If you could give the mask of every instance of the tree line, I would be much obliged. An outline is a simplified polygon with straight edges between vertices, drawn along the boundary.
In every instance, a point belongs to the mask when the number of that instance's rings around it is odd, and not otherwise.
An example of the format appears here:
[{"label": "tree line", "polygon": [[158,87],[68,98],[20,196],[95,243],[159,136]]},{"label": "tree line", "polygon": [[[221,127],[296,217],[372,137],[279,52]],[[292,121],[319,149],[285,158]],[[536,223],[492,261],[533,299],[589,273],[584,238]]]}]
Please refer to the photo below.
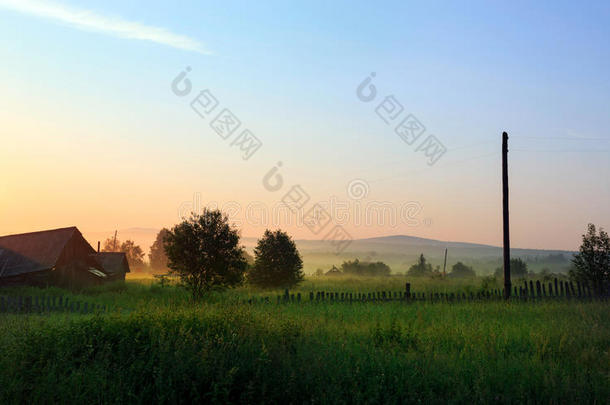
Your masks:
[{"label": "tree line", "polygon": [[231,225],[227,216],[219,210],[205,209],[202,214],[194,214],[169,230],[164,231],[160,244],[154,247],[157,252],[162,244],[170,274],[178,277],[183,285],[189,289],[194,299],[198,299],[211,290],[237,286],[245,282],[255,286],[264,288],[293,287],[304,279],[302,259],[291,236],[280,230],[266,230],[254,249],[254,259],[249,256],[241,244],[238,230]]},{"label": "tree line", "polygon": [[[201,297],[206,291],[239,285],[245,282],[258,287],[271,288],[291,288],[304,279],[302,258],[292,238],[281,230],[266,230],[254,250],[254,258],[239,243],[239,231],[229,224],[228,217],[219,210],[206,209],[201,215],[194,214],[171,229],[162,228],[150,249],[149,258],[150,265],[153,270],[169,269],[169,273],[178,277],[191,291],[195,299]],[[610,294],[610,240],[607,233],[601,228],[598,233],[594,224],[589,224],[578,253],[574,256],[569,274],[571,279],[591,286],[596,294]],[[390,276],[391,268],[381,261],[371,262],[355,259],[345,261],[333,273],[357,276]],[[122,251],[126,253],[130,265],[143,265],[144,252],[131,240],[123,242],[110,238],[104,242],[104,251]],[[445,276],[440,270],[440,266],[432,266],[421,253],[416,263],[409,267],[406,275],[410,277],[422,277],[441,278]],[[474,269],[460,261],[454,264],[446,275],[449,278],[473,278],[477,276]],[[528,264],[519,257],[510,260],[510,272],[513,279],[535,275],[528,270]],[[494,274],[496,278],[503,277],[503,268],[497,268]],[[551,274],[544,270],[536,275],[548,278]],[[320,275],[325,274],[319,269],[315,274]]]}]

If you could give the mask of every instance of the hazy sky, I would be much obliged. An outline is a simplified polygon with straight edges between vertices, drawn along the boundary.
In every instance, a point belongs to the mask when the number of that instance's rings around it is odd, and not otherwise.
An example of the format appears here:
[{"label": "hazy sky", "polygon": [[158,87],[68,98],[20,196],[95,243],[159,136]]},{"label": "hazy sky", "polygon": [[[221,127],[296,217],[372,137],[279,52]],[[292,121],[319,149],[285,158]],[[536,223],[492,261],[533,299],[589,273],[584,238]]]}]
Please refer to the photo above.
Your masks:
[{"label": "hazy sky", "polygon": [[[257,236],[272,223],[273,208],[293,185],[299,185],[310,197],[305,209],[317,201],[338,201],[348,207],[349,215],[333,213],[333,220],[354,237],[398,234],[495,244],[501,243],[500,132],[509,131],[512,244],[516,247],[576,249],[588,221],[610,228],[610,3],[606,2],[389,2],[212,2],[72,1],[53,2],[0,0],[0,114],[2,145],[0,152],[0,234],[74,225],[86,232],[127,228],[171,226],[188,207],[216,202],[235,215],[244,236]],[[225,141],[209,126],[215,115],[226,107],[242,122],[238,131]],[[427,131],[410,146],[393,131],[397,123],[410,113],[417,117]],[[233,138],[246,127],[262,141],[262,147],[248,160],[243,160]],[[366,208],[382,206],[399,216],[402,206],[410,210],[410,221],[373,220],[368,226],[363,216]],[[189,107],[192,100],[206,88],[220,103],[210,116],[202,119]],[[397,120],[387,124],[376,114],[376,107],[390,94],[405,108]],[[418,145],[432,133],[448,149],[432,167]],[[171,82],[188,66],[192,92],[181,98],[171,91]],[[377,97],[369,103],[359,100],[356,88],[373,71]],[[279,162],[284,185],[279,191],[268,191],[261,179]],[[297,238],[314,239],[324,237],[299,224],[279,223]]]}]

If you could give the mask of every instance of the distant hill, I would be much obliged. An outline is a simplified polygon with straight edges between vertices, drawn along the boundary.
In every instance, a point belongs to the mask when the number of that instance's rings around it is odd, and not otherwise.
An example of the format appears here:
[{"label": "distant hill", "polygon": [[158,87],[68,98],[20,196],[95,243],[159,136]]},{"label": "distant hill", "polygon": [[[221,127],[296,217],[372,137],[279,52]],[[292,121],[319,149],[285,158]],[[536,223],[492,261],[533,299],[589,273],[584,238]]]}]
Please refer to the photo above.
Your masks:
[{"label": "distant hill", "polygon": [[[297,240],[296,243],[304,258],[306,273],[313,273],[318,268],[327,269],[334,265],[338,266],[345,260],[357,259],[371,261],[383,261],[391,267],[393,272],[406,272],[411,265],[415,263],[419,255],[423,253],[434,266],[443,266],[445,248],[448,248],[447,272],[458,260],[472,266],[481,274],[489,274],[502,264],[503,251],[501,247],[475,243],[443,241],[404,235],[388,236],[354,240],[340,255],[335,255],[329,242],[316,240]],[[511,256],[521,258],[527,262],[531,270],[538,271],[545,267],[554,272],[566,272],[574,252],[559,250],[548,250],[515,248],[511,250]]]}]

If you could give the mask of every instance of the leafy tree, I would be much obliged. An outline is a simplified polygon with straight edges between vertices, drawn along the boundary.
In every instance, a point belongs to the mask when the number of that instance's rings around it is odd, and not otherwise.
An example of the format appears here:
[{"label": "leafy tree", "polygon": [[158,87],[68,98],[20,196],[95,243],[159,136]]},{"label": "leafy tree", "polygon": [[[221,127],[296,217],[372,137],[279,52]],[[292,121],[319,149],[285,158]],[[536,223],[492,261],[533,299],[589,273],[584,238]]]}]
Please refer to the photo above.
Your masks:
[{"label": "leafy tree", "polygon": [[476,277],[476,274],[472,267],[466,265],[461,262],[458,262],[452,266],[452,270],[448,275],[448,277],[453,278],[472,278]]},{"label": "leafy tree", "polygon": [[376,262],[369,262],[365,261],[361,262],[357,259],[351,261],[344,261],[341,266],[341,271],[345,274],[360,276],[389,276],[391,272],[391,268],[386,264],[380,261]]},{"label": "leafy tree", "polygon": [[[526,263],[520,258],[514,258],[510,260],[510,271],[511,277],[520,278],[524,277],[528,275],[528,268]],[[502,267],[500,267],[495,270],[495,277],[503,277],[504,271]]]},{"label": "leafy tree", "polygon": [[204,209],[201,215],[193,214],[187,219],[172,228],[165,239],[165,251],[167,255],[170,273],[178,275],[181,281],[191,292],[194,299],[198,299],[211,289],[235,286],[242,282],[244,273],[247,267],[243,247],[239,247],[239,238],[238,231],[230,226],[228,217],[219,210]]},{"label": "leafy tree", "polygon": [[570,271],[570,275],[574,280],[582,282],[591,286],[597,295],[607,294],[610,289],[610,240],[608,235],[601,227],[597,235],[595,224],[588,224],[587,233],[582,236],[582,243],[578,253],[574,255],[573,261],[573,267]]},{"label": "leafy tree", "polygon": [[435,275],[431,264],[427,262],[423,254],[420,255],[418,262],[410,267],[407,273],[408,276],[414,276],[418,277],[425,276],[430,276]]},{"label": "leafy tree", "polygon": [[112,237],[107,239],[104,243],[103,252],[124,252],[130,267],[140,267],[144,265],[144,260],[143,262],[144,254],[142,248],[133,241],[129,239],[123,242],[118,239]]},{"label": "leafy tree", "polygon": [[170,231],[166,228],[162,228],[158,233],[154,242],[150,247],[149,260],[150,265],[153,270],[163,270],[167,268],[167,264],[168,260],[165,252],[164,245],[164,240],[167,236]]},{"label": "leafy tree", "polygon": [[115,239],[114,237],[110,237],[105,240],[101,251],[104,252],[120,252],[121,242],[119,239]]},{"label": "leafy tree", "polygon": [[266,230],[263,236],[259,241],[254,251],[255,256],[254,263],[248,274],[248,279],[249,283],[261,287],[269,288],[280,287],[293,287],[304,279],[304,275],[302,271],[303,265],[301,257],[292,238],[286,233],[280,230],[274,232]]},{"label": "leafy tree", "polygon": [[127,240],[121,244],[120,251],[125,253],[128,262],[131,267],[140,267],[144,265],[143,259],[145,255],[144,251],[142,250],[140,246],[136,245],[134,241],[130,240]]}]

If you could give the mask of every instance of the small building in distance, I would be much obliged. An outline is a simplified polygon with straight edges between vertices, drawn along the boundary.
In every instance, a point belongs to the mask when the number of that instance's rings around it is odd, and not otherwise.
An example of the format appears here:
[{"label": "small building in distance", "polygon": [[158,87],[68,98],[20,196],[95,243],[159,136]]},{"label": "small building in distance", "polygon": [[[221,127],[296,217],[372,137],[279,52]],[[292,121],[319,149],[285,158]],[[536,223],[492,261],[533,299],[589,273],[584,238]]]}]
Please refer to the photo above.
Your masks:
[{"label": "small building in distance", "polygon": [[93,256],[102,267],[107,277],[107,281],[125,280],[125,274],[130,272],[130,270],[126,255],[124,252],[96,252]]},{"label": "small building in distance", "polygon": [[326,276],[339,276],[343,274],[337,267],[333,265],[332,268],[325,273]]},{"label": "small building in distance", "polygon": [[75,226],[57,229],[11,235],[0,237],[0,286],[7,285],[23,285],[46,286],[52,285],[70,288],[76,288],[100,284],[108,279],[103,267],[94,257],[95,251]]}]

